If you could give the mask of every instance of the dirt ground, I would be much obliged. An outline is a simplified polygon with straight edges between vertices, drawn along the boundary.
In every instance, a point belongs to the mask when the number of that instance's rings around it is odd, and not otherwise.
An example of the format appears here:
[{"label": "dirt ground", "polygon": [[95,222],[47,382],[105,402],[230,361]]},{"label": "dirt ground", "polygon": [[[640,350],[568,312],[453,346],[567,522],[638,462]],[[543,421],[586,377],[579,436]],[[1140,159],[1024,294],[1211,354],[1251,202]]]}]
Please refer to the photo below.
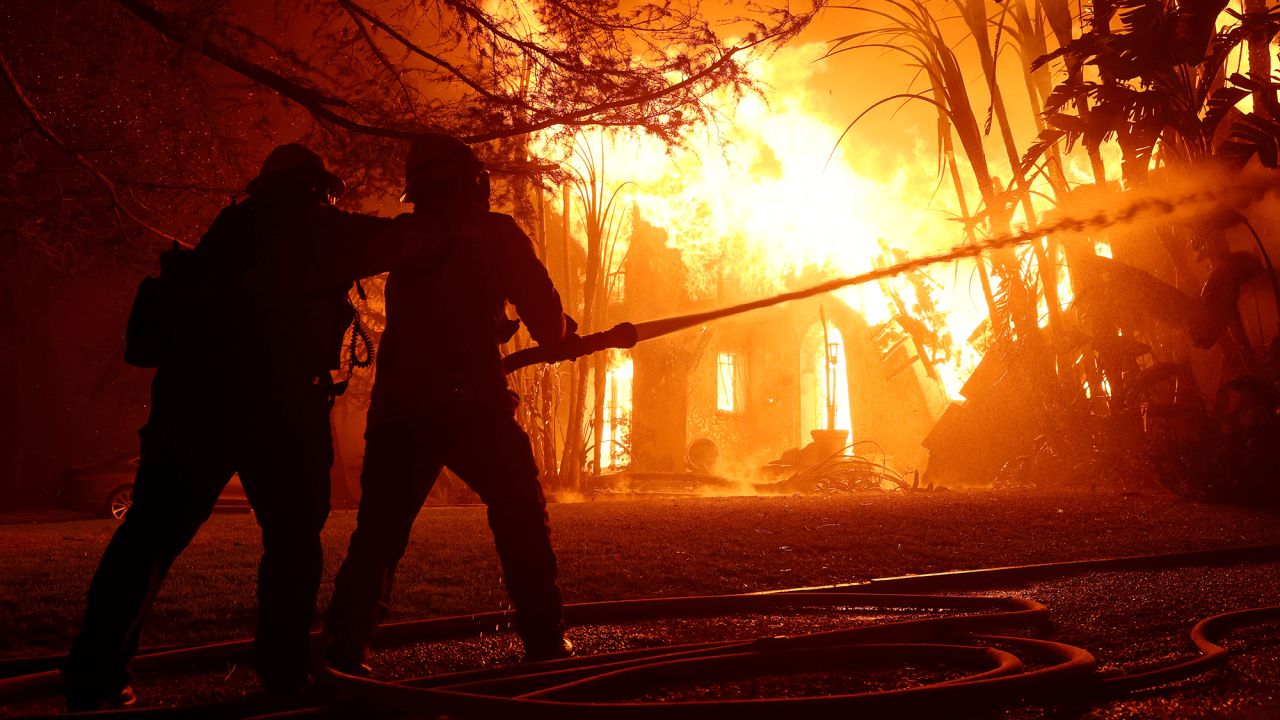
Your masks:
[{"label": "dirt ground", "polygon": [[[1194,504],[1164,494],[939,492],[825,497],[730,498],[560,504],[549,509],[568,602],[680,595],[731,593],[861,580],[913,573],[1280,542],[1280,518],[1248,509]],[[1280,602],[1280,574],[1273,565],[1135,573],[1100,573],[1010,590],[1050,605],[1060,638],[1094,650],[1105,670],[1186,653],[1186,633],[1197,618],[1234,607]],[[0,623],[17,630],[0,637],[0,657],[65,651],[80,612],[85,586],[114,525],[107,520],[0,526]],[[248,636],[251,629],[257,533],[251,516],[215,516],[175,566],[144,636],[144,643],[197,642]],[[505,599],[482,508],[432,508],[421,513],[398,581],[397,620],[501,609]],[[1068,715],[1112,718],[1260,713],[1257,717],[1280,717],[1275,626],[1240,636],[1248,652],[1229,667],[1143,698],[1072,710]],[[252,673],[232,665],[180,678],[140,678],[139,689],[148,701],[164,703],[225,698],[253,689]],[[380,670],[393,677],[432,672],[432,653],[406,648],[379,655]],[[355,515],[335,512],[326,531],[326,596]],[[511,638],[497,634],[478,644],[471,664],[512,660],[517,650]],[[638,633],[634,628],[616,632],[575,630],[583,651],[605,650]],[[1059,716],[1061,709],[1022,708],[1006,715],[1011,718]],[[645,630],[647,638],[697,631],[681,626]],[[796,621],[783,619],[781,632]]]}]

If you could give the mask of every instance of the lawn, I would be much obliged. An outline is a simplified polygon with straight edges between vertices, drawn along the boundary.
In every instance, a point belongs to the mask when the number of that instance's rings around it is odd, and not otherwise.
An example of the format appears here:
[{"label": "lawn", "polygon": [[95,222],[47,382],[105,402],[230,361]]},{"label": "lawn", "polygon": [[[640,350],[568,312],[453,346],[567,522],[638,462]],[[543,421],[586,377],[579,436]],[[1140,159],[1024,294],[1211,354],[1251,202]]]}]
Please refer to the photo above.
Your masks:
[{"label": "lawn", "polygon": [[[568,602],[743,591],[853,581],[890,575],[1280,541],[1277,517],[1246,509],[1195,504],[1162,494],[937,492],[826,497],[717,498],[641,501],[604,501],[552,505],[550,512]],[[79,620],[85,589],[101,552],[115,526],[110,520],[0,525],[0,623],[11,630],[0,636],[0,657],[64,651]],[[258,534],[251,515],[218,515],[210,521],[176,563],[145,632],[144,645],[246,637],[251,633]],[[482,507],[448,507],[423,510],[397,582],[397,620],[498,609],[506,602]],[[334,512],[325,533],[326,573],[321,602],[325,602],[355,518],[352,512]]]}]

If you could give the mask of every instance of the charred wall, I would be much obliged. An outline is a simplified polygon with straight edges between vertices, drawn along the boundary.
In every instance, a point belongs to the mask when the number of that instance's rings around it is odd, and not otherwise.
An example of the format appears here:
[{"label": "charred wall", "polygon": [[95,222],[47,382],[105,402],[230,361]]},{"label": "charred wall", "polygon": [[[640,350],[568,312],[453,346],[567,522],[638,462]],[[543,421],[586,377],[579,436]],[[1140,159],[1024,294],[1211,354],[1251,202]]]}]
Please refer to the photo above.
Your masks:
[{"label": "charred wall", "polygon": [[[706,436],[720,447],[722,465],[728,473],[743,474],[778,457],[782,451],[796,444],[800,434],[799,409],[799,341],[791,311],[786,308],[777,308],[721,322],[709,329],[710,340],[698,363],[690,369],[689,434],[687,442]],[[723,381],[721,362],[728,357],[736,358],[740,396],[732,410],[721,408],[719,402]]]}]

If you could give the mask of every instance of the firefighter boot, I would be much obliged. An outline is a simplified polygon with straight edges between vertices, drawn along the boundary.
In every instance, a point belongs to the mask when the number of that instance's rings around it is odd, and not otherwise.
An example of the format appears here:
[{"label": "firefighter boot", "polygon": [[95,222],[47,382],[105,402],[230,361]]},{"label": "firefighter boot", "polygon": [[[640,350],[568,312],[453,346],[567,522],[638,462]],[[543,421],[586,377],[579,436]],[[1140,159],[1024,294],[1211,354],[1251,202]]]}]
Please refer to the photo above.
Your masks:
[{"label": "firefighter boot", "polygon": [[557,637],[551,637],[535,641],[528,638],[524,640],[525,653],[524,658],[524,663],[530,663],[561,659],[570,657],[574,655],[574,647],[571,641],[561,635]]},{"label": "firefighter boot", "polygon": [[132,685],[127,685],[117,691],[105,694],[93,694],[81,692],[69,692],[67,698],[67,712],[88,712],[104,710],[119,710],[130,707],[136,704],[137,698]]}]

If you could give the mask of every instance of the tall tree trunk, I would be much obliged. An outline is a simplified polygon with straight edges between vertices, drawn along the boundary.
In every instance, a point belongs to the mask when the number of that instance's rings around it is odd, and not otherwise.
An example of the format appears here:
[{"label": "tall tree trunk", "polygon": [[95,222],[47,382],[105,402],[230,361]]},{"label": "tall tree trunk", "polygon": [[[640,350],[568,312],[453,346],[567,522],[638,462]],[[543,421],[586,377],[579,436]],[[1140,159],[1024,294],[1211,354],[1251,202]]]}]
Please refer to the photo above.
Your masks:
[{"label": "tall tree trunk", "polygon": [[[603,313],[606,300],[602,288],[607,272],[603,267],[603,229],[598,221],[600,198],[596,197],[593,206],[588,205],[587,238],[587,252],[583,291],[584,305],[583,320],[588,332],[595,332],[603,329]],[[585,380],[590,370],[593,403],[591,421],[591,439],[594,443],[593,458],[594,472],[598,473],[600,469],[603,417],[602,401],[604,386],[604,353],[598,353],[580,362],[583,375],[583,394],[585,402]]]},{"label": "tall tree trunk", "polygon": [[[560,467],[561,480],[567,489],[578,490],[582,463],[582,423],[586,384],[584,361],[580,359],[570,363],[569,379],[570,393],[565,434],[565,440]],[[575,308],[574,313],[585,321],[581,313],[576,310],[574,274],[571,249],[571,206],[570,189],[567,183],[562,192],[563,245],[566,283],[564,289],[564,301],[567,308]]]},{"label": "tall tree trunk", "polygon": [[566,439],[562,457],[561,470],[566,486],[570,489],[580,492],[582,484],[582,471],[585,459],[585,442],[584,423],[587,382],[589,378],[588,358],[580,358],[572,362],[572,394],[570,400],[569,422],[566,432]]},{"label": "tall tree trunk", "polygon": [[[539,417],[540,434],[539,439],[539,452],[542,459],[542,467],[553,486],[560,486],[558,458],[557,431],[558,424],[557,417],[559,388],[555,382],[555,369],[543,366],[538,368],[535,375],[536,392],[538,404],[536,411]],[[548,202],[541,184],[536,189],[536,199],[538,212],[537,241],[540,247],[540,254],[548,268],[549,274],[555,279],[556,274],[552,259],[552,246],[549,242],[547,229]],[[558,282],[556,286],[563,286],[563,282]],[[567,272],[561,276],[567,276]]]},{"label": "tall tree trunk", "polygon": [[[1043,100],[1051,91],[1051,81],[1047,64],[1032,72],[1031,67],[1032,60],[1047,53],[1048,49],[1041,34],[1042,30],[1031,16],[1025,0],[1017,0],[1011,6],[1011,13],[1019,27],[1022,41],[1019,46],[1022,58],[1021,67],[1031,112],[1036,125],[1037,133],[1043,132],[1047,127],[1043,111]],[[1054,143],[1045,153],[1048,180],[1057,198],[1061,198],[1068,190],[1060,147]]]},{"label": "tall tree trunk", "polygon": [[604,433],[604,415],[608,374],[608,354],[603,351],[592,356],[593,369],[592,373],[593,381],[593,401],[592,436],[594,441],[593,460],[595,474],[600,474],[603,469],[603,462],[607,451]]},{"label": "tall tree trunk", "polygon": [[[971,245],[977,243],[970,215],[963,183],[960,177],[949,127],[941,133],[943,139],[944,151],[959,206],[962,221],[964,225],[966,242]],[[975,259],[982,290],[988,308],[989,318],[994,335],[1004,329],[994,327],[999,314],[985,260],[981,255]]]},{"label": "tall tree trunk", "polygon": [[[969,5],[964,10],[967,22],[977,45],[984,74],[986,78],[992,109],[998,124],[1013,178],[1011,186],[1017,189],[1028,227],[1034,229],[1038,223],[1028,181],[1021,169],[1020,152],[1012,131],[1001,89],[998,82],[996,61],[986,28],[985,0],[969,0]],[[1036,258],[1049,317],[1050,330],[1060,325],[1060,310],[1058,302],[1056,268],[1049,260],[1048,255],[1040,241],[1031,244]]]},{"label": "tall tree trunk", "polygon": [[[1008,214],[997,196],[993,179],[990,173],[982,140],[967,93],[953,93],[945,84],[945,75],[930,73],[934,96],[940,98],[948,98],[951,104],[950,113],[940,111],[938,115],[939,135],[942,140],[942,151],[953,179],[953,184],[965,224],[966,241],[975,242],[974,226],[970,222],[966,195],[956,159],[953,129],[959,136],[961,145],[987,211],[987,225],[994,231],[1008,228]],[[1008,317],[999,309],[984,259],[981,255],[976,261],[987,306],[993,335],[999,336],[1009,329]],[[1011,249],[993,251],[993,262],[999,263],[1012,253]],[[947,54],[952,52],[939,37],[938,42]],[[953,117],[963,120],[963,125],[953,122]],[[957,77],[957,82],[963,82],[963,78]],[[963,102],[955,102],[962,96]]]},{"label": "tall tree trunk", "polygon": [[[1257,85],[1253,92],[1254,110],[1264,116],[1274,119],[1280,118],[1280,107],[1277,102],[1276,92],[1272,84],[1271,71],[1271,57],[1270,42],[1272,35],[1266,28],[1252,32],[1247,39],[1248,57],[1248,77]],[[1268,12],[1268,4],[1266,0],[1244,0],[1244,8],[1246,16],[1262,17]]]}]

